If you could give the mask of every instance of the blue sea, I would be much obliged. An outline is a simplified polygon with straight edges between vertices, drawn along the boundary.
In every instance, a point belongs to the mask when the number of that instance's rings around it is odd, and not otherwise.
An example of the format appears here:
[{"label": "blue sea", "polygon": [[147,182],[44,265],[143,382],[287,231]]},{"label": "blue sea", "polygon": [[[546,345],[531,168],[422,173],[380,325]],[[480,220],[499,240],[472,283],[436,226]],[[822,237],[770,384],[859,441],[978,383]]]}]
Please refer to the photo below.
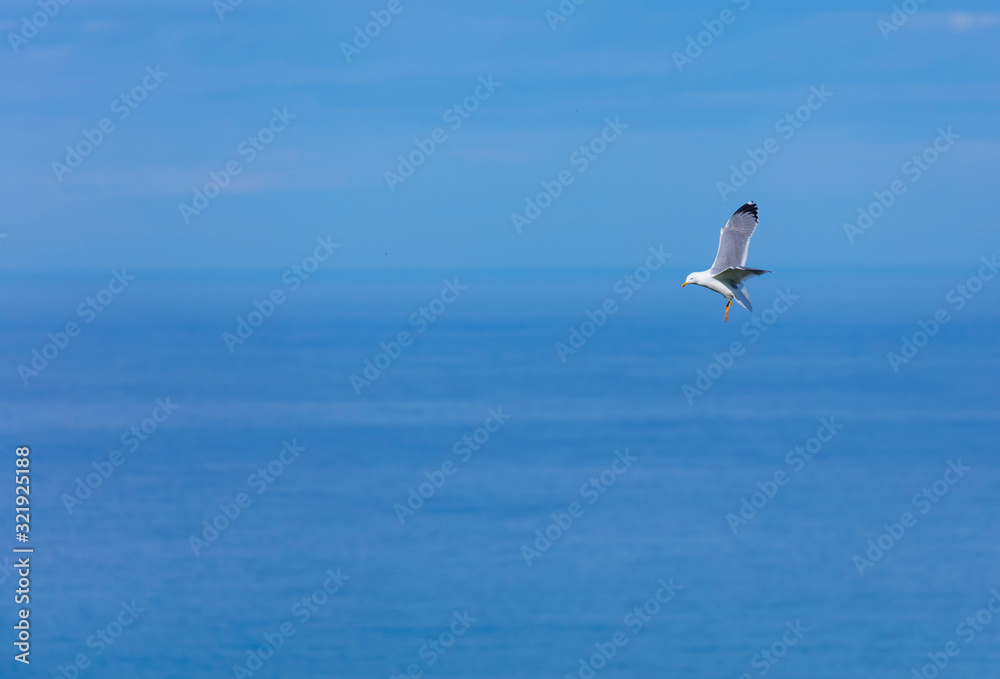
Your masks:
[{"label": "blue sea", "polygon": [[[750,282],[754,313],[735,307],[723,323],[724,299],[704,289],[679,288],[687,271],[665,266],[643,283],[618,285],[632,270],[394,273],[322,272],[291,292],[277,274],[129,272],[136,279],[96,313],[78,314],[78,305],[105,287],[112,274],[5,276],[3,352],[3,515],[13,533],[14,447],[31,447],[30,667],[14,662],[15,580],[2,554],[3,677],[129,678],[292,677],[384,678],[745,677],[1000,677],[1000,519],[997,437],[1000,412],[1000,279],[983,282],[978,293],[953,293],[981,268],[974,260],[965,269],[783,270]],[[35,376],[20,371],[70,322],[80,329]],[[237,342],[225,340],[277,288],[286,298]]]}]

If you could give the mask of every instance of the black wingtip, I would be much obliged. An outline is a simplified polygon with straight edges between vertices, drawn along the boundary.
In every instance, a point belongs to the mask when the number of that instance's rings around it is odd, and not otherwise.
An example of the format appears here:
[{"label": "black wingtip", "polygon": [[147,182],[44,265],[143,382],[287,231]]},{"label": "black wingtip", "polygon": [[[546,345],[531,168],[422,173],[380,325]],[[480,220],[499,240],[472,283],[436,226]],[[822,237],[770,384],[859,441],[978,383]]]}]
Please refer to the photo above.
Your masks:
[{"label": "black wingtip", "polygon": [[738,208],[734,214],[735,215],[743,213],[751,213],[756,220],[758,217],[758,206],[752,201],[751,201]]}]

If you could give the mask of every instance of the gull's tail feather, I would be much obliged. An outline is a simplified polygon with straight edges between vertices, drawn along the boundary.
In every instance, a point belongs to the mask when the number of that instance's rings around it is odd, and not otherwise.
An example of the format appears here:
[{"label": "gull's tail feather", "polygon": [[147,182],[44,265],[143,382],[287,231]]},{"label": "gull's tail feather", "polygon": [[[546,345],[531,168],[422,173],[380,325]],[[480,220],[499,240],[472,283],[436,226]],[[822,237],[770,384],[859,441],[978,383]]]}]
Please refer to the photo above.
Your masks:
[{"label": "gull's tail feather", "polygon": [[734,290],[734,294],[733,298],[742,306],[747,310],[752,312],[752,304],[750,299],[746,292],[745,286],[741,284],[736,288]]}]

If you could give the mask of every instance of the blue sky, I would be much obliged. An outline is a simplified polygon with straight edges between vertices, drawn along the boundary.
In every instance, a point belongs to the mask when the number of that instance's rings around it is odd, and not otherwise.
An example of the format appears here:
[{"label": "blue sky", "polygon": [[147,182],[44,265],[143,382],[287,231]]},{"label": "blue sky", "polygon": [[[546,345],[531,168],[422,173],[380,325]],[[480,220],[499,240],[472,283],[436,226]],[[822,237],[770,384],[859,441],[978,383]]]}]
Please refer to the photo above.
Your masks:
[{"label": "blue sky", "polygon": [[[390,1],[281,3],[245,0],[220,20],[211,0],[131,3],[111,0],[69,1],[26,42],[11,39],[40,5],[20,0],[5,3],[0,51],[2,187],[0,263],[6,271],[77,271],[126,266],[146,270],[281,270],[311,252],[316,238],[331,234],[343,245],[336,257],[341,268],[465,268],[634,266],[651,246],[664,246],[684,270],[707,268],[713,259],[719,228],[742,201],[758,201],[762,220],[747,263],[757,267],[964,264],[996,251],[996,168],[1000,162],[1000,12],[990,3],[928,1],[885,37],[877,22],[891,20],[892,3],[840,2],[833,10],[798,2],[721,1],[684,3],[586,1],[553,30],[545,12],[558,11],[559,1],[484,3],[401,0],[388,25],[347,63],[341,45]],[[573,180],[520,235],[510,217],[565,171]],[[439,127],[447,137],[411,176],[390,190],[385,175]],[[851,244],[843,228],[897,179],[906,190]],[[240,173],[187,224],[178,207],[233,161]],[[718,185],[772,137],[778,145],[741,188],[723,198]],[[106,118],[115,126],[70,173],[52,167]],[[809,101],[812,87],[833,93],[787,139],[774,125]],[[675,56],[726,9],[733,13],[700,54],[678,69]],[[572,153],[601,135],[608,119],[626,124],[582,170]],[[958,135],[915,179],[904,164],[934,144],[941,129]],[[444,111],[468,99],[489,78],[498,85],[453,129]],[[274,120],[274,109],[293,114],[253,156],[243,144]],[[159,67],[159,81],[123,120],[121,99]]]}]

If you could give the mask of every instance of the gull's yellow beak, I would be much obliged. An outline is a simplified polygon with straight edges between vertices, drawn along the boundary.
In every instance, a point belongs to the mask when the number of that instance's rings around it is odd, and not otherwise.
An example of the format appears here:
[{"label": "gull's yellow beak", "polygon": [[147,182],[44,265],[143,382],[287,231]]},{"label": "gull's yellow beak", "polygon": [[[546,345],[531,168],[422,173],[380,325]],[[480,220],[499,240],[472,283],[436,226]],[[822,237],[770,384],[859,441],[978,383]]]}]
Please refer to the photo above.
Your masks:
[{"label": "gull's yellow beak", "polygon": [[685,281],[687,282],[682,283],[682,288],[688,284],[689,282]]}]

